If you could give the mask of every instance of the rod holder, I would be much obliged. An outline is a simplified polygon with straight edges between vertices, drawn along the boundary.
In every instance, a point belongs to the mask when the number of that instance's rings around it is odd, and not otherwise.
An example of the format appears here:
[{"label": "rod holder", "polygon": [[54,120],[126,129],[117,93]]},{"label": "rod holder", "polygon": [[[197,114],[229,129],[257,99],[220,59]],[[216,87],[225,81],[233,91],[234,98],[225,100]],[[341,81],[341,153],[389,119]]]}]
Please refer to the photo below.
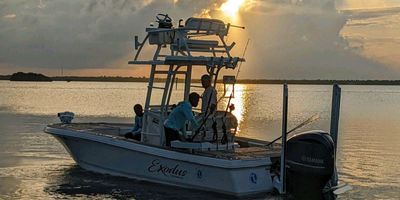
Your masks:
[{"label": "rod holder", "polygon": [[134,45],[135,49],[136,50],[142,45],[139,41],[138,36],[135,36],[135,47]]}]

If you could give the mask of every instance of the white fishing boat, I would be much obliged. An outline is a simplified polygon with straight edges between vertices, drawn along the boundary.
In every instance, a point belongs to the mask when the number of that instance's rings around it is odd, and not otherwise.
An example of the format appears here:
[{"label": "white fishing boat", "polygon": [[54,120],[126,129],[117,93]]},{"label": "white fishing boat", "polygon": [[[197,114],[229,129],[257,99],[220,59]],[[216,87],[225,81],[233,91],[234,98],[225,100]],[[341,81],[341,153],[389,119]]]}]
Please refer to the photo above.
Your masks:
[{"label": "white fishing boat", "polygon": [[[158,27],[150,27],[146,29],[147,35],[143,42],[139,42],[138,37],[135,37],[136,56],[128,64],[149,65],[151,69],[144,112],[141,140],[126,139],[123,135],[132,129],[132,124],[100,123],[72,123],[73,113],[59,113],[62,123],[48,125],[44,131],[54,136],[65,148],[80,167],[95,172],[126,177],[182,187],[215,192],[238,196],[261,194],[276,190],[282,193],[290,192],[300,198],[321,198],[331,191],[337,183],[335,168],[335,156],[340,96],[340,87],[334,87],[331,134],[320,131],[312,131],[296,135],[287,141],[287,85],[284,86],[282,140],[281,144],[235,136],[237,125],[235,116],[227,110],[218,111],[211,117],[204,115],[199,117],[203,123],[200,129],[192,131],[189,123],[187,127],[189,136],[186,141],[171,141],[171,148],[165,145],[164,123],[172,109],[171,97],[174,93],[174,87],[178,76],[184,81],[183,100],[187,100],[193,86],[192,79],[193,68],[205,68],[214,81],[212,87],[216,87],[220,70],[235,70],[244,59],[230,54],[236,43],[226,44],[225,39],[230,29],[239,27],[214,19],[190,18],[183,24],[179,23],[178,27],[174,28],[168,15],[157,15]],[[156,48],[152,60],[141,60],[142,48],[147,44]],[[163,75],[165,79],[161,87],[155,85],[155,79]],[[235,77],[224,77],[225,82],[235,83]],[[161,97],[153,95],[155,90],[161,90]],[[313,194],[306,197],[301,195],[308,192]]]}]

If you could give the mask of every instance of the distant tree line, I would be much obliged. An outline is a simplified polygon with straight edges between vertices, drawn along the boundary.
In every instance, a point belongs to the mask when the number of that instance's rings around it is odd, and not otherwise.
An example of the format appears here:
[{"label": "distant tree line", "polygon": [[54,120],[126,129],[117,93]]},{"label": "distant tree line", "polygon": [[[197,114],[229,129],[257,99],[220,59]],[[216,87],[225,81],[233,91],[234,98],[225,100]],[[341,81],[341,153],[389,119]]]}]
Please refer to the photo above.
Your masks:
[{"label": "distant tree line", "polygon": [[[64,76],[48,77],[41,74],[19,72],[12,75],[0,75],[0,80],[23,81],[68,81],[66,82],[75,81],[102,82],[148,82],[149,78],[145,77],[132,77],[110,76],[89,77],[73,76]],[[283,83],[292,84],[301,84],[324,85],[331,85],[336,83],[342,85],[400,85],[400,80],[319,80],[321,79],[313,80],[295,80],[273,79],[240,79],[236,82],[239,84],[285,84]],[[165,79],[161,78],[156,78],[154,82],[165,82]],[[199,78],[192,81],[195,82],[200,82]],[[179,79],[178,82],[183,82],[183,79]],[[222,83],[222,80],[217,81]]]},{"label": "distant tree line", "polygon": [[123,77],[117,76],[113,77],[109,76],[91,77],[71,76],[56,76],[58,77],[53,77],[51,78],[55,81],[78,81],[97,82],[147,82],[148,80],[148,78],[144,77]]},{"label": "distant tree line", "polygon": [[283,83],[292,84],[302,84],[323,85],[331,85],[337,83],[335,84],[346,85],[400,85],[400,80],[319,80],[321,79],[313,80],[288,80],[278,79],[272,80],[260,79],[256,80],[246,79],[240,79],[236,82],[238,83],[249,84],[285,84]]},{"label": "distant tree line", "polygon": [[31,72],[29,73],[18,72],[13,74],[9,77],[10,82],[11,81],[34,81],[47,82],[51,82],[52,80],[52,79],[42,74],[32,73]]},{"label": "distant tree line", "polygon": [[0,80],[10,80],[11,75],[0,75]]}]

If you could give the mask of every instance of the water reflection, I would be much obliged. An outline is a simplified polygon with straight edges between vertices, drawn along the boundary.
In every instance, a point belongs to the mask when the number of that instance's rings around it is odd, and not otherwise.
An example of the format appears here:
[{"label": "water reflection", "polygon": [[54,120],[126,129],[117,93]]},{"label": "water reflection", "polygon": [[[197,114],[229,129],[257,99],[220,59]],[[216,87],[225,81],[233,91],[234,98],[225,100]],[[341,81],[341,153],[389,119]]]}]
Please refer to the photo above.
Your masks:
[{"label": "water reflection", "polygon": [[[93,197],[97,199],[108,198],[119,198],[123,197],[126,199],[134,197],[134,193],[130,193],[130,188],[135,188],[135,184],[131,184],[131,181],[128,185],[123,178],[114,177],[110,177],[105,175],[97,174],[84,170],[76,165],[71,165],[64,169],[58,174],[54,174],[48,181],[48,185],[43,190],[48,193],[52,196],[73,197]],[[119,183],[117,188],[116,183]]]},{"label": "water reflection", "polygon": [[177,199],[181,198],[198,199],[224,199],[229,198],[227,196],[210,192],[205,195],[203,192],[195,190],[181,189],[171,186],[162,185],[143,181],[94,173],[85,170],[75,165],[73,165],[64,169],[61,174],[56,174],[48,180],[48,184],[44,189],[50,196],[57,197],[69,198],[98,199],[148,199]]},{"label": "water reflection", "polygon": [[[107,121],[116,122],[131,122],[132,114],[131,106],[135,103],[143,103],[146,89],[146,83],[16,83],[0,81],[0,199],[51,199],[55,198],[80,199],[126,198],[147,199],[177,199],[176,193],[183,194],[182,198],[197,199],[204,199],[204,192],[181,189],[122,178],[106,176],[88,172],[78,168],[62,146],[53,138],[41,132],[46,124],[57,122],[56,112],[70,110],[77,113],[76,121],[85,122]],[[400,86],[343,86],[338,156],[339,174],[341,179],[352,185],[355,188],[340,199],[400,199],[400,171],[398,170],[400,153]],[[239,119],[240,135],[267,140],[280,136],[282,103],[282,85],[245,85],[237,84],[233,102],[236,108],[234,113]],[[289,85],[289,128],[293,127],[316,113],[321,115],[320,119],[301,130],[316,129],[329,130],[331,86],[311,86]],[[228,99],[222,99],[218,109],[225,110]],[[214,194],[207,194],[206,198],[225,198]],[[180,95],[175,95],[173,101],[178,101]],[[223,93],[223,88],[218,88],[219,95]],[[204,90],[198,88],[199,94]]]},{"label": "water reflection", "polygon": [[[236,84],[234,88],[235,90],[233,94],[232,93],[233,86],[231,85],[227,87],[227,92],[224,97],[223,97],[219,103],[219,109],[223,110],[227,110],[227,105],[230,99],[230,104],[234,104],[235,108],[232,112],[236,117],[238,121],[238,133],[240,133],[243,122],[246,118],[248,101],[247,102],[248,93],[246,92],[247,86],[242,84]],[[232,98],[230,98],[231,96],[232,94]]]}]

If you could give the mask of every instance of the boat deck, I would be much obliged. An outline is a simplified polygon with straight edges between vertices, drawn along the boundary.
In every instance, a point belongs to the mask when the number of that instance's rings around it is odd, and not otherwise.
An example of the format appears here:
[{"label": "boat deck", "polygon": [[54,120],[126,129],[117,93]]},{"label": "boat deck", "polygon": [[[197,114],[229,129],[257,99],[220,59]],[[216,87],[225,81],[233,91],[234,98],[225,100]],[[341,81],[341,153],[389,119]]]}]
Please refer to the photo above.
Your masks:
[{"label": "boat deck", "polygon": [[272,148],[252,147],[247,147],[243,148],[235,148],[234,150],[222,151],[209,151],[195,152],[195,154],[205,156],[223,159],[234,160],[251,160],[264,158],[269,157],[279,157],[280,155],[280,148]]},{"label": "boat deck", "polygon": [[98,123],[80,123],[62,124],[60,123],[48,125],[48,127],[60,129],[89,133],[96,134],[107,135],[116,136],[120,136],[132,129],[132,124],[107,123],[103,123],[102,122]]},{"label": "boat deck", "polygon": [[[198,155],[222,159],[235,160],[251,160],[269,157],[280,157],[281,145],[279,144],[274,144],[268,147],[264,146],[269,142],[265,141],[242,137],[236,137],[236,142],[241,146],[232,150],[206,151],[198,151],[190,152]],[[130,139],[126,139],[124,136],[125,133],[130,131],[132,127],[132,124],[106,123],[72,123],[70,124],[54,124],[47,126],[52,128],[68,130],[72,131],[106,136],[116,138],[121,140],[139,143],[138,141]],[[165,147],[161,147],[157,146],[159,148],[163,148],[176,151],[188,153],[188,150],[177,149]],[[145,145],[155,146],[147,144]]]}]

